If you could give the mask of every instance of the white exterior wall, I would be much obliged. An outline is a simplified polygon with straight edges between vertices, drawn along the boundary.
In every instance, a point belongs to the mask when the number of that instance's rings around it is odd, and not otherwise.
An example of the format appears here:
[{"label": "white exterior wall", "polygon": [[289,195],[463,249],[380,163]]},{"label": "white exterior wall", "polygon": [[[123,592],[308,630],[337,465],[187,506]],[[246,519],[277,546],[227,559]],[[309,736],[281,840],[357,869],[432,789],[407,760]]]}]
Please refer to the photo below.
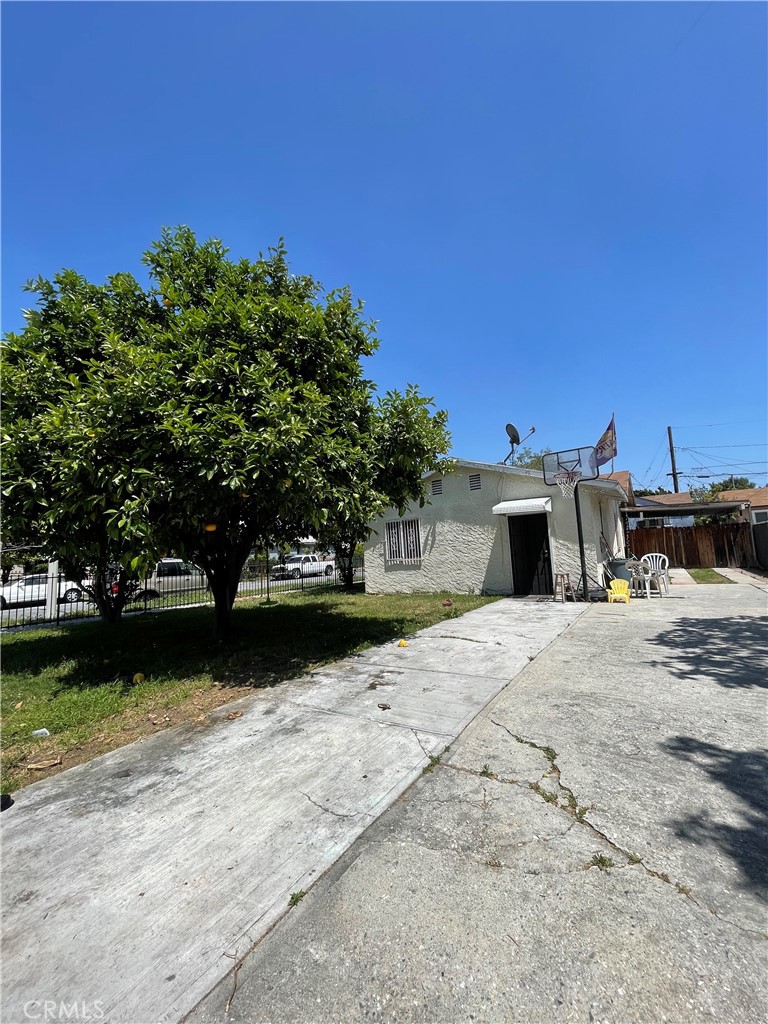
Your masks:
[{"label": "white exterior wall", "polygon": [[600,534],[602,530],[610,554],[622,557],[625,550],[625,536],[623,524],[619,509],[619,504],[617,500],[608,495],[602,494],[593,488],[591,495],[591,499],[593,503],[593,516],[595,532],[595,542],[597,550],[600,551]]},{"label": "white exterior wall", "polygon": [[[443,479],[443,495],[430,496],[430,503],[421,509],[414,502],[403,518],[420,520],[422,562],[417,565],[387,564],[385,557],[385,523],[400,519],[394,508],[372,524],[373,530],[365,548],[366,590],[371,593],[424,592],[493,593],[510,594],[514,591],[507,516],[492,514],[492,507],[502,501],[546,497],[552,500],[552,513],[542,513],[547,518],[553,571],[570,572],[573,586],[581,575],[574,501],[562,499],[559,488],[546,486],[541,475],[515,474],[494,469],[460,466],[454,473],[441,477],[435,474],[426,482],[429,497],[431,479]],[[599,507],[602,502],[607,539],[614,544],[614,550],[623,552],[623,534],[618,514],[619,495],[602,492],[586,483],[579,485],[587,570],[597,581],[602,580]],[[481,490],[469,491],[469,474],[480,474]]]}]

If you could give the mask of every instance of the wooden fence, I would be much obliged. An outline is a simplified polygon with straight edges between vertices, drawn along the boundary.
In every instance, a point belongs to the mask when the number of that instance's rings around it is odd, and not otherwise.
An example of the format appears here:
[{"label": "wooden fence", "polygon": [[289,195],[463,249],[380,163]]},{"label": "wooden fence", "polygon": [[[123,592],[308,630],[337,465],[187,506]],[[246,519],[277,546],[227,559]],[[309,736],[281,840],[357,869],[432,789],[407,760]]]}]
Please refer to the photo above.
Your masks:
[{"label": "wooden fence", "polygon": [[627,550],[638,558],[647,553],[660,552],[667,555],[672,567],[746,567],[755,563],[751,526],[748,522],[710,524],[688,527],[639,528],[627,532]]}]

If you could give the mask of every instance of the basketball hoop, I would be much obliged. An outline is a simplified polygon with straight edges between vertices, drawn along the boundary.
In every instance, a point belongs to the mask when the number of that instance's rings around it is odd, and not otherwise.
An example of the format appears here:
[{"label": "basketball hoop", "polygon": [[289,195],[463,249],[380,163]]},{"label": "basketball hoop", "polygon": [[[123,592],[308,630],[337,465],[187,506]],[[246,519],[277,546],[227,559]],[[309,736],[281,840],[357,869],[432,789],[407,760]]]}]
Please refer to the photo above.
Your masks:
[{"label": "basketball hoop", "polygon": [[544,482],[547,486],[559,486],[563,498],[573,499],[577,531],[581,569],[581,577],[580,584],[585,602],[589,602],[588,577],[578,485],[582,481],[590,481],[599,478],[599,467],[594,446],[582,446],[574,449],[545,453],[542,458],[542,466]]},{"label": "basketball hoop", "polygon": [[582,476],[581,472],[577,470],[562,470],[554,475],[554,481],[559,487],[564,498],[569,499],[574,496],[575,489]]}]

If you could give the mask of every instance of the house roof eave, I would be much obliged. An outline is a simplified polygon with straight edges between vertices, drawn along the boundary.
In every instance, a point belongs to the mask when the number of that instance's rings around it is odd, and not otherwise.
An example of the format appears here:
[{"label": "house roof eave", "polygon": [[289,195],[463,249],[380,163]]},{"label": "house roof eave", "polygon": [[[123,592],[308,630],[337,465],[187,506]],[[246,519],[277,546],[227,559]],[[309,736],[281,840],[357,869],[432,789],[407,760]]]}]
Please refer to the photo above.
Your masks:
[{"label": "house roof eave", "polygon": [[[527,469],[522,467],[510,466],[499,463],[491,463],[454,458],[450,460],[458,467],[465,469],[499,473],[503,475],[522,476],[544,482],[544,475],[542,471]],[[615,496],[621,500],[626,500],[626,493],[617,481],[599,478],[584,481],[579,487],[595,488],[602,491],[613,492]],[[447,475],[434,471],[423,474],[422,479],[427,480],[432,477]]]}]

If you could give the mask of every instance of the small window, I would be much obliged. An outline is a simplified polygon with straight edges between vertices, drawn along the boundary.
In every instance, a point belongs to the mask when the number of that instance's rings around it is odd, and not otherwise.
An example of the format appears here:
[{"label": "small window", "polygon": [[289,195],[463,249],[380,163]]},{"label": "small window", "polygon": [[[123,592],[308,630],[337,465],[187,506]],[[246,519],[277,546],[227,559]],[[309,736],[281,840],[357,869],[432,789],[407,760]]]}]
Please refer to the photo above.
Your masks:
[{"label": "small window", "polygon": [[475,491],[481,489],[481,477],[479,473],[475,474],[469,474],[469,487],[470,491]]},{"label": "small window", "polygon": [[421,551],[419,519],[413,519],[386,523],[386,558],[388,562],[400,564],[418,564],[421,560]]},{"label": "small window", "polygon": [[431,492],[433,496],[442,495],[443,491],[443,479],[437,479],[432,481],[431,486]]},{"label": "small window", "polygon": [[768,511],[755,511],[753,514],[754,522],[757,523],[768,522]]}]

